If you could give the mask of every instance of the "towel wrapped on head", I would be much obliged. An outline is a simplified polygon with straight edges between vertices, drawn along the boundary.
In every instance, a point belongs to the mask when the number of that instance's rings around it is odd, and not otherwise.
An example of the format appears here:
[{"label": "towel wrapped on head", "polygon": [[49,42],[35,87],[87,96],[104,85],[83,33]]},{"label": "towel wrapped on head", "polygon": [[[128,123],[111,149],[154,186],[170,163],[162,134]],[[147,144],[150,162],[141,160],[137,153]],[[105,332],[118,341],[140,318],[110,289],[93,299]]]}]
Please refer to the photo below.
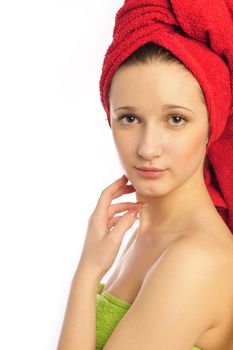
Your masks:
[{"label": "towel wrapped on head", "polygon": [[233,0],[217,0],[213,1],[205,0],[126,0],[116,15],[112,41],[105,54],[99,86],[101,101],[106,112],[110,128],[110,112],[108,95],[112,77],[121,63],[137,49],[148,42],[152,42],[163,47],[168,50],[182,62],[192,73],[198,81],[204,94],[209,116],[210,136],[206,151],[206,159],[204,170],[204,176],[206,185],[213,202],[221,216],[233,234]]}]

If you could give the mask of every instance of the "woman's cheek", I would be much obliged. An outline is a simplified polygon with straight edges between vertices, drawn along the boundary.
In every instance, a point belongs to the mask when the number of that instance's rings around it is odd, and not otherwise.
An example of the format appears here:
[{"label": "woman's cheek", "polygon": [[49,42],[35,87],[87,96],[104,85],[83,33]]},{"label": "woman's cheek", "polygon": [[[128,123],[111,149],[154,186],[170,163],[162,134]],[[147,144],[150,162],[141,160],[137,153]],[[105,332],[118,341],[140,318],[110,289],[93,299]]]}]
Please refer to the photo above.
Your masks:
[{"label": "woman's cheek", "polygon": [[203,143],[204,137],[201,133],[197,133],[194,135],[190,136],[189,140],[187,142],[185,147],[183,147],[183,158],[184,166],[189,167],[198,167],[203,157],[203,153],[205,150],[201,146]]}]

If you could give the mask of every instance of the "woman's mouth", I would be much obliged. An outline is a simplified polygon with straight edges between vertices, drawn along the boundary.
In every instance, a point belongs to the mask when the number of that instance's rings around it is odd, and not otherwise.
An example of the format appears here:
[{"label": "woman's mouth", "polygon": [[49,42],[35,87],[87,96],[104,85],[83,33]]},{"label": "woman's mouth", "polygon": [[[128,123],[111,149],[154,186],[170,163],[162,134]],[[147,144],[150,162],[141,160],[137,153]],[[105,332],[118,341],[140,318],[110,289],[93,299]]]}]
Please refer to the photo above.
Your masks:
[{"label": "woman's mouth", "polygon": [[162,170],[147,170],[136,168],[138,172],[139,175],[143,177],[150,178],[156,178],[160,177],[165,173],[166,169]]}]

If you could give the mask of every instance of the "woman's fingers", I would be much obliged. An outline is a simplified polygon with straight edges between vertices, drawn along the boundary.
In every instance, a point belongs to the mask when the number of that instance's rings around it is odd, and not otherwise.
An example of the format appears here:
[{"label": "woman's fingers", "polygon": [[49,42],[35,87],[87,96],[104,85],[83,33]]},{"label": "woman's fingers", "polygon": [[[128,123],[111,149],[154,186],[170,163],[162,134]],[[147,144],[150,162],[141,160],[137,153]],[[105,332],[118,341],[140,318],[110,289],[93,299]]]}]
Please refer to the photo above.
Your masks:
[{"label": "woman's fingers", "polygon": [[133,202],[126,202],[122,203],[112,204],[109,209],[109,219],[117,213],[122,212],[128,210],[136,209],[140,210],[143,205],[143,203],[141,202],[131,203]]},{"label": "woman's fingers", "polygon": [[121,220],[122,215],[114,217],[108,221],[107,228],[109,232],[113,226],[120,220]]},{"label": "woman's fingers", "polygon": [[[110,206],[112,201],[112,200],[117,197],[113,197],[118,193],[119,189],[123,189],[124,185],[126,184],[128,180],[126,176],[124,175],[109,186],[104,189],[101,194],[97,203],[95,211],[98,217],[103,218],[105,218],[106,214],[108,215],[108,211],[109,207]],[[123,190],[127,192],[127,189]]]},{"label": "woman's fingers", "polygon": [[125,185],[120,188],[119,189],[114,195],[113,198],[114,199],[124,194],[135,192],[135,188],[131,185],[127,185],[127,184]]},{"label": "woman's fingers", "polygon": [[117,221],[112,229],[107,236],[111,243],[112,240],[115,243],[121,244],[123,238],[128,229],[132,226],[137,218],[137,212],[134,213],[134,214],[131,212],[126,212],[126,213],[122,215],[118,221]]},{"label": "woman's fingers", "polygon": [[[112,218],[108,221],[108,230],[109,232],[112,228],[113,227],[118,223],[118,221],[122,219],[122,218],[125,214],[117,216],[116,216]],[[137,220],[137,215],[136,218]]]}]

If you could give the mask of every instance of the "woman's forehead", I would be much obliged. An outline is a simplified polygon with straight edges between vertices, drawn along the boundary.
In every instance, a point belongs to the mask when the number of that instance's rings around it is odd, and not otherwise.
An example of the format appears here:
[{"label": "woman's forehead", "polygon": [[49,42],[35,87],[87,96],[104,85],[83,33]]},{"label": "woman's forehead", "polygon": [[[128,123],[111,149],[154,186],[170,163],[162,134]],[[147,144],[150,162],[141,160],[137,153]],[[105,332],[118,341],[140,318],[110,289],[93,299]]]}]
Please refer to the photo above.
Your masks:
[{"label": "woman's forehead", "polygon": [[198,103],[201,103],[200,94],[201,90],[200,86],[194,76],[187,70],[176,64],[168,64],[154,63],[152,64],[145,64],[122,67],[117,71],[112,80],[111,89],[109,95],[110,106],[112,111],[124,105],[136,105],[140,102],[148,104],[154,103],[157,105],[171,104],[190,105],[194,106]]}]

